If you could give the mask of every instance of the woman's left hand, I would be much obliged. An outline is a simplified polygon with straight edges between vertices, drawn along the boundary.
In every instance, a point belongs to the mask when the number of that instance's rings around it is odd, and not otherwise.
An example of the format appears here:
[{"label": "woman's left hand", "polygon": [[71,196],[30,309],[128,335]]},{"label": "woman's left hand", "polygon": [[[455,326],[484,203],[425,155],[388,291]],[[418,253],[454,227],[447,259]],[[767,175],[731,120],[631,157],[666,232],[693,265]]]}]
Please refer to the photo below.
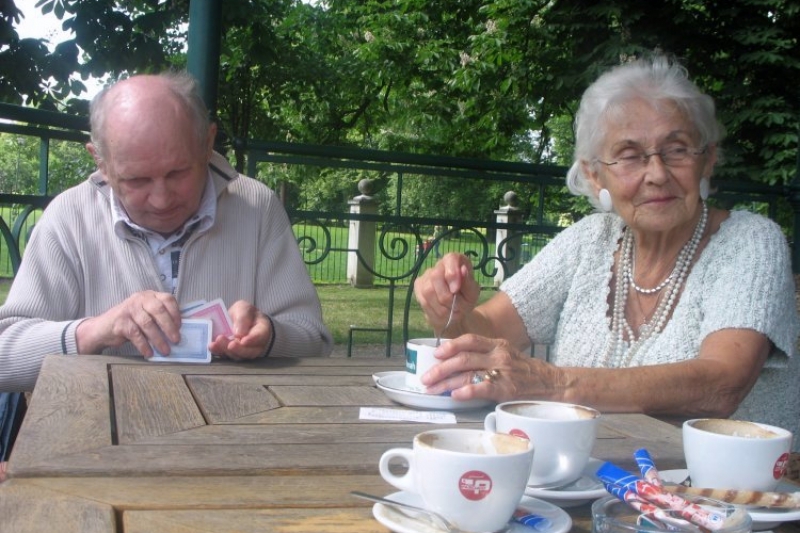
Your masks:
[{"label": "woman's left hand", "polygon": [[450,390],[452,399],[463,401],[478,398],[484,398],[499,402],[528,398],[553,399],[561,392],[562,373],[557,367],[522,353],[504,339],[493,339],[471,334],[467,334],[444,343],[435,351],[440,363],[427,372],[421,379],[428,388],[429,393],[440,394]]}]

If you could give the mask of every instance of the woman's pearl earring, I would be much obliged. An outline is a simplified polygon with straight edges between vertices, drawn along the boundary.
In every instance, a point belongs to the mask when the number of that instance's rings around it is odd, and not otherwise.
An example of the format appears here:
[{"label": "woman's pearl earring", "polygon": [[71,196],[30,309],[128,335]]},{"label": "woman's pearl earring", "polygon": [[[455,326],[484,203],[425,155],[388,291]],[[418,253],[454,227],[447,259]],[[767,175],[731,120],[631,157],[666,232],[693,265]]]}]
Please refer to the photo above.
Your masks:
[{"label": "woman's pearl earring", "polygon": [[704,202],[709,197],[710,191],[710,178],[706,177],[702,177],[699,183],[699,195]]},{"label": "woman's pearl earring", "polygon": [[613,205],[611,195],[607,189],[604,188],[599,191],[598,195],[598,199],[601,209],[605,212],[611,212],[613,209]]}]

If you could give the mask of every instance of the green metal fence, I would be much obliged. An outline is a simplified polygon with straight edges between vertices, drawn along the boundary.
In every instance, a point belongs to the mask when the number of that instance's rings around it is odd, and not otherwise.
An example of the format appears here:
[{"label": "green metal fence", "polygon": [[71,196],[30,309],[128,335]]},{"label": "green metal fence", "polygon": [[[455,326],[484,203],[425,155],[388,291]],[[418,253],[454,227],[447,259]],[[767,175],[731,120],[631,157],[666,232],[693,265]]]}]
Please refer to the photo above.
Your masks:
[{"label": "green metal fence", "polygon": [[[392,176],[394,205],[381,206],[381,215],[308,211],[301,205],[287,205],[301,251],[314,283],[347,283],[346,264],[348,256],[358,252],[348,248],[347,227],[353,221],[375,222],[377,247],[370,265],[376,284],[389,286],[391,299],[403,297],[410,301],[410,288],[419,273],[435,262],[437,252],[460,251],[468,254],[482,283],[493,287],[496,272],[516,263],[517,256],[525,263],[562,228],[547,220],[569,219],[572,213],[548,213],[544,213],[548,195],[563,188],[566,169],[558,166],[389,152],[353,148],[242,140],[237,140],[233,147],[244,156],[245,168],[239,170],[279,188],[269,181],[273,168],[300,165],[328,171]],[[0,103],[0,135],[16,135],[39,139],[38,194],[20,194],[7,188],[0,190],[0,276],[13,276],[31,230],[42,210],[55,193],[53,177],[49,173],[51,141],[84,144],[88,139],[88,121],[83,118]],[[403,210],[403,186],[413,180],[444,178],[506,184],[505,190],[523,189],[536,191],[529,198],[524,223],[499,223],[489,220],[472,220],[468,214],[454,218],[408,216]],[[713,201],[725,207],[738,206],[758,211],[779,221],[785,227],[792,247],[795,271],[800,267],[798,246],[793,236],[800,221],[800,193],[795,186],[771,186],[744,181],[719,183]],[[494,234],[501,230],[508,231],[510,240],[519,238],[519,248],[510,255],[504,245],[497,251]],[[436,242],[430,242],[432,228],[437,225],[447,229]],[[387,348],[392,338],[391,317],[386,321],[376,317],[376,324],[389,324]]]}]

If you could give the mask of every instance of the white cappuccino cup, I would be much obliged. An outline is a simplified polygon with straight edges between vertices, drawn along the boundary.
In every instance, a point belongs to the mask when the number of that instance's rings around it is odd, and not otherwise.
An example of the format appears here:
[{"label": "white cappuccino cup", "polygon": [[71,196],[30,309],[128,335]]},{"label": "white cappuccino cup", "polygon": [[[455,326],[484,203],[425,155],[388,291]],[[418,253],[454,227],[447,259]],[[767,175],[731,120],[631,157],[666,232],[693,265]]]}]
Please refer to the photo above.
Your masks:
[{"label": "white cappuccino cup", "polygon": [[786,471],[792,444],[792,433],[783,428],[754,422],[725,419],[695,419],[684,422],[682,430],[684,453],[692,487],[761,491],[774,491]]},{"label": "white cappuccino cup", "polygon": [[[428,430],[415,436],[411,448],[393,448],[383,454],[379,463],[380,475],[389,483],[402,490],[419,495],[428,509],[441,515],[464,532],[476,533],[498,531],[507,525],[523,496],[534,453],[530,440],[510,435],[493,433],[476,429],[451,429]],[[406,463],[409,467],[404,474],[396,474],[389,465],[399,461]]]},{"label": "white cappuccino cup", "polygon": [[579,479],[590,458],[595,441],[600,414],[596,409],[567,403],[538,401],[514,401],[498,404],[495,411],[488,414],[484,421],[484,426],[487,431],[506,433],[529,439],[534,444],[535,454],[528,481],[529,485],[544,488],[562,486]]}]

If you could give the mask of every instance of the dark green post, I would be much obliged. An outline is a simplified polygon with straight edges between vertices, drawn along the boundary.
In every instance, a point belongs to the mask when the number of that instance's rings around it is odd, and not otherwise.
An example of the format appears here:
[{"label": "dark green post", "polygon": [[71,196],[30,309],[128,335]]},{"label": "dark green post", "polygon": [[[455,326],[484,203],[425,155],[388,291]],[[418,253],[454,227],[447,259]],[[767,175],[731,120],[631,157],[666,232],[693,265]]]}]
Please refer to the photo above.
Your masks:
[{"label": "dark green post", "polygon": [[217,105],[217,89],[219,73],[219,65],[221,34],[220,24],[222,0],[190,0],[189,18],[187,71],[198,80],[203,98],[210,112],[212,119],[216,117]]},{"label": "dark green post", "polygon": [[795,175],[788,187],[788,194],[789,202],[793,212],[793,231],[791,245],[792,263],[793,273],[797,274],[800,273],[800,143],[797,148],[797,159]]}]

